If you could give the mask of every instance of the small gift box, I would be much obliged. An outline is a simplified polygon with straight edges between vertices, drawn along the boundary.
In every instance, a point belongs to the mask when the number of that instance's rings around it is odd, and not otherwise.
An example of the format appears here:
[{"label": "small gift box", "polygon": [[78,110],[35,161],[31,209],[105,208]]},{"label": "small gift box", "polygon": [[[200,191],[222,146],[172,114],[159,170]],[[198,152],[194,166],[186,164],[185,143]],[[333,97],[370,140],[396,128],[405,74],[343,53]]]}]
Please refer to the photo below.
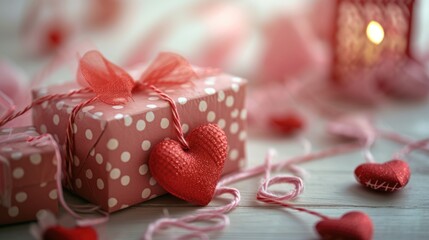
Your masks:
[{"label": "small gift box", "polygon": [[36,138],[39,136],[34,127],[21,127],[19,128],[6,128],[0,130],[0,195],[1,199],[0,210],[0,225],[35,220],[38,213],[42,210],[48,210],[54,213],[58,212],[57,190],[55,177],[57,169],[56,165],[57,161],[55,151],[55,147],[50,143],[39,144],[43,137],[36,141],[30,141],[29,138]]},{"label": "small gift box", "polygon": [[[110,105],[100,101],[95,101],[84,106],[77,114],[73,125],[74,141],[74,155],[71,166],[71,188],[77,194],[109,212],[113,212],[150,199],[165,193],[150,174],[148,163],[151,150],[156,144],[165,139],[177,139],[171,108],[168,102],[161,99],[157,93],[150,89],[132,92],[132,100],[123,105]],[[185,135],[193,129],[205,123],[212,123],[216,124],[225,131],[228,142],[228,156],[223,170],[223,174],[238,170],[245,162],[246,117],[245,100],[246,80],[225,74],[220,73],[194,80],[190,83],[167,87],[161,90],[175,101]],[[38,106],[34,107],[33,116],[35,126],[43,133],[50,132],[65,150],[66,130],[68,126],[70,115],[75,107],[93,97],[93,93],[72,96],[58,100],[47,101]],[[35,98],[61,93],[66,93],[82,87],[75,83],[67,83],[32,92]]]}]

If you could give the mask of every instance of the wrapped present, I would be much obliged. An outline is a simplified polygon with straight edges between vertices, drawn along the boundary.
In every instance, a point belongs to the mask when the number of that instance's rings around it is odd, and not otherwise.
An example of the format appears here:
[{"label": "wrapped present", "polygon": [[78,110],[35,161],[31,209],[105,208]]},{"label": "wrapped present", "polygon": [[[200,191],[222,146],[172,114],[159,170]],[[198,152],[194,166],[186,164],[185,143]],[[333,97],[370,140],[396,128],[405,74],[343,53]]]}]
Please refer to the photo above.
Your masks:
[{"label": "wrapped present", "polygon": [[[167,138],[176,139],[171,109],[168,103],[160,98],[157,93],[149,89],[142,91],[135,91],[132,95],[133,100],[123,105],[110,105],[100,101],[95,101],[82,108],[77,114],[73,126],[75,149],[71,167],[71,188],[77,194],[109,212],[113,212],[150,199],[165,193],[150,174],[148,167],[148,160],[151,149],[158,143]],[[211,76],[194,80],[193,82],[163,89],[175,102],[181,119],[182,128],[185,133],[205,123],[214,123],[224,130],[228,139],[228,156],[223,170],[223,174],[235,171],[244,165],[245,159],[246,119],[247,113],[244,105],[246,85],[247,81],[241,78],[219,73]],[[93,93],[76,95],[58,100],[47,101],[40,105],[34,107],[33,114],[34,125],[43,133],[50,132],[65,150],[66,130],[68,126],[70,114],[77,105],[93,97]],[[33,91],[33,97],[37,98],[58,93],[66,93],[82,87],[75,83],[67,83]]]},{"label": "wrapped present", "polygon": [[48,210],[54,213],[58,213],[58,197],[55,177],[57,169],[56,165],[57,161],[55,151],[55,147],[51,144],[37,144],[33,141],[28,141],[28,137],[35,137],[39,136],[34,127],[22,127],[18,128],[5,128],[0,130],[0,195],[1,199],[0,210],[0,225],[35,220],[38,213],[42,210]]}]

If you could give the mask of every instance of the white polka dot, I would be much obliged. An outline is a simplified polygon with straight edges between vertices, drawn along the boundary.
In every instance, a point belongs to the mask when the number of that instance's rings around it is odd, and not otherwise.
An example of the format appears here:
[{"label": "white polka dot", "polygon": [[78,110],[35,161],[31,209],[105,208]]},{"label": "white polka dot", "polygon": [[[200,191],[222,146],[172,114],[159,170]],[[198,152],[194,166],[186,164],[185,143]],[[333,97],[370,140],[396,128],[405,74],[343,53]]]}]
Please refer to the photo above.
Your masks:
[{"label": "white polka dot", "polygon": [[23,168],[19,167],[14,169],[12,174],[15,179],[20,179],[24,176],[24,172]]},{"label": "white polka dot", "polygon": [[228,107],[232,107],[234,104],[234,97],[232,96],[228,96],[226,99],[226,106]]},{"label": "white polka dot", "polygon": [[149,108],[152,109],[157,108],[157,105],[153,104],[149,104],[145,106]]},{"label": "white polka dot", "polygon": [[107,148],[110,150],[116,150],[118,148],[119,144],[118,140],[114,138],[113,138],[109,140],[107,144]]},{"label": "white polka dot", "polygon": [[125,186],[127,186],[130,182],[130,177],[128,176],[124,176],[120,178],[122,179],[120,180],[122,185]]},{"label": "white polka dot", "polygon": [[239,153],[237,149],[232,149],[229,154],[229,156],[230,160],[235,161],[238,157],[238,153]]},{"label": "white polka dot", "polygon": [[95,156],[95,149],[93,148],[90,152],[90,156]]},{"label": "white polka dot", "polygon": [[42,124],[40,126],[40,132],[43,133],[47,133],[47,129],[46,125]]},{"label": "white polka dot", "polygon": [[139,131],[143,131],[145,128],[146,124],[144,120],[138,120],[136,124],[136,129]]},{"label": "white polka dot", "polygon": [[82,187],[82,183],[81,179],[77,178],[76,180],[75,178],[75,186],[80,189]]},{"label": "white polka dot", "polygon": [[13,149],[14,148],[8,147],[3,147],[2,150],[4,152],[11,152]]},{"label": "white polka dot", "polygon": [[151,190],[149,188],[145,188],[142,192],[141,197],[142,195],[143,200],[144,199],[148,198],[151,193]]},{"label": "white polka dot", "polygon": [[105,169],[107,169],[105,170],[109,172],[112,168],[112,167],[111,163],[107,162],[109,163],[106,163]]},{"label": "white polka dot", "polygon": [[237,118],[239,114],[239,110],[238,109],[234,109],[231,113],[231,117],[233,118]]},{"label": "white polka dot", "polygon": [[238,92],[240,87],[239,84],[235,83],[234,82],[231,86],[231,87],[234,92]]},{"label": "white polka dot", "polygon": [[204,90],[206,94],[211,95],[212,95],[216,93],[216,90],[213,88],[205,88]]},{"label": "white polka dot", "polygon": [[121,105],[114,105],[116,106],[112,106],[112,108],[117,110],[122,109],[125,107]]},{"label": "white polka dot", "polygon": [[211,111],[210,111],[207,116],[207,121],[209,122],[213,122],[215,120],[216,116],[215,112]]},{"label": "white polka dot", "polygon": [[18,160],[22,158],[23,154],[22,152],[14,152],[11,154],[11,158],[14,160]]},{"label": "white polka dot", "polygon": [[153,112],[151,111],[149,112],[147,112],[146,115],[146,121],[148,122],[152,122],[155,118],[155,116]]},{"label": "white polka dot", "polygon": [[98,178],[97,181],[97,188],[101,190],[104,189],[104,183],[102,179],[100,178]]},{"label": "white polka dot", "polygon": [[47,88],[42,88],[38,91],[37,95],[38,93],[38,97],[41,97],[47,94],[48,92]]},{"label": "white polka dot", "polygon": [[245,167],[246,165],[246,160],[245,159],[241,159],[239,162],[239,168],[241,169]]},{"label": "white polka dot", "polygon": [[88,140],[92,140],[93,136],[93,134],[91,130],[89,129],[88,128],[85,132],[85,136]]},{"label": "white polka dot", "polygon": [[209,77],[211,78],[207,78],[205,81],[205,84],[208,85],[214,85],[216,80],[217,79],[213,77]]},{"label": "white polka dot", "polygon": [[129,161],[131,156],[129,152],[125,151],[123,152],[122,152],[120,157],[122,162],[127,162]]},{"label": "white polka dot", "polygon": [[76,134],[78,130],[77,126],[74,122],[73,124],[73,133]]},{"label": "white polka dot", "polygon": [[168,128],[169,124],[169,120],[166,118],[162,118],[160,125],[162,129],[164,129]]},{"label": "white polka dot", "polygon": [[239,126],[237,122],[233,122],[230,127],[230,131],[232,134],[236,134],[238,132],[239,128]]},{"label": "white polka dot", "polygon": [[120,169],[116,168],[115,168],[111,170],[110,174],[110,178],[114,180],[119,178],[121,173]]},{"label": "white polka dot", "polygon": [[164,91],[167,93],[172,93],[176,91],[173,89],[168,89]]},{"label": "white polka dot", "polygon": [[199,103],[199,111],[201,112],[205,112],[207,109],[207,102],[203,100]]},{"label": "white polka dot", "polygon": [[59,125],[60,119],[58,114],[54,114],[53,118],[53,122],[55,125]]},{"label": "white polka dot", "polygon": [[223,119],[219,119],[217,124],[219,128],[224,129],[226,125],[226,121]]},{"label": "white polka dot", "polygon": [[182,130],[185,134],[186,133],[189,131],[189,125],[187,124],[182,124]]},{"label": "white polka dot", "polygon": [[76,167],[78,167],[80,164],[80,159],[76,156],[73,157],[73,162]]},{"label": "white polka dot", "polygon": [[187,98],[185,97],[179,97],[178,100],[179,104],[183,105],[187,103]]},{"label": "white polka dot", "polygon": [[152,176],[149,181],[149,184],[152,186],[156,185],[157,182]]},{"label": "white polka dot", "polygon": [[24,202],[26,201],[28,196],[27,195],[25,192],[18,192],[15,196],[16,201],[20,203]]},{"label": "white polka dot", "polygon": [[41,163],[42,157],[40,154],[36,153],[37,154],[32,154],[30,157],[30,162],[35,165],[37,165]]},{"label": "white polka dot", "polygon": [[239,77],[233,77],[232,80],[234,82],[239,83],[243,81],[243,79]]},{"label": "white polka dot", "polygon": [[74,98],[76,99],[72,99],[71,102],[78,103],[79,103],[83,100],[79,98]]},{"label": "white polka dot", "polygon": [[92,179],[93,178],[93,174],[91,170],[92,169],[87,169],[86,172],[86,176],[88,179]]},{"label": "white polka dot", "polygon": [[146,151],[150,149],[151,145],[151,142],[147,140],[144,140],[141,145],[142,150]]},{"label": "white polka dot", "polygon": [[94,119],[99,119],[102,115],[103,117],[103,112],[95,112],[95,114],[94,112],[92,116],[93,118]]},{"label": "white polka dot", "polygon": [[125,115],[124,118],[124,125],[128,127],[129,126],[131,125],[133,120],[131,116],[129,115]]},{"label": "white polka dot", "polygon": [[152,199],[157,197],[159,195],[155,194],[152,194],[154,195],[151,195],[149,199]]},{"label": "white polka dot", "polygon": [[95,159],[98,164],[102,164],[103,162],[103,156],[99,153],[97,153],[95,157]]},{"label": "white polka dot", "polygon": [[125,116],[123,114],[119,113],[115,115],[114,118],[118,120],[123,118]]},{"label": "white polka dot", "polygon": [[46,101],[41,104],[41,105],[43,109],[46,109],[48,105],[48,101]]},{"label": "white polka dot", "polygon": [[121,209],[124,209],[130,206],[126,204],[125,204],[121,206]]},{"label": "white polka dot", "polygon": [[247,118],[247,110],[246,109],[242,109],[240,114],[240,118],[243,120],[246,120]]},{"label": "white polka dot", "polygon": [[58,195],[57,193],[57,189],[52,189],[54,190],[51,190],[49,194],[49,198],[53,199],[53,200],[57,199]]},{"label": "white polka dot", "polygon": [[144,164],[139,167],[139,171],[140,175],[144,175],[148,172],[148,168],[147,164]]},{"label": "white polka dot", "polygon": [[65,101],[58,101],[56,104],[56,106],[57,110],[61,110],[65,103],[63,102]]},{"label": "white polka dot", "polygon": [[14,217],[18,216],[19,212],[19,208],[15,206],[11,207],[8,209],[8,214],[10,217]]},{"label": "white polka dot", "polygon": [[95,108],[94,106],[87,106],[83,108],[82,107],[82,112],[86,112],[85,113],[90,111],[91,110]]},{"label": "white polka dot", "polygon": [[73,107],[68,107],[66,110],[67,113],[70,114],[72,113],[73,109]]},{"label": "white polka dot", "polygon": [[159,97],[155,96],[152,96],[148,98],[148,100],[153,101],[159,100]]},{"label": "white polka dot", "polygon": [[246,130],[245,132],[244,130],[240,132],[239,136],[239,140],[244,141],[246,139],[247,135]]},{"label": "white polka dot", "polygon": [[41,186],[42,188],[46,186],[47,186],[47,182],[43,182],[40,184],[40,188]]},{"label": "white polka dot", "polygon": [[116,206],[118,202],[117,199],[112,197],[113,198],[109,198],[108,201],[108,205],[110,208],[115,206],[115,204]]}]

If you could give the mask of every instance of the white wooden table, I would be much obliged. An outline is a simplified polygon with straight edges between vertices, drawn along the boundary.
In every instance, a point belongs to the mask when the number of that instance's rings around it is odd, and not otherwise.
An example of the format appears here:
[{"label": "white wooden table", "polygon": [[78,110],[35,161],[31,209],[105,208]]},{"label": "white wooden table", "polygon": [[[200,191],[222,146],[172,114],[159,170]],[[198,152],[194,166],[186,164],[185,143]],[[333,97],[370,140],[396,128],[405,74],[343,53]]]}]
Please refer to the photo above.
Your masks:
[{"label": "white wooden table", "polygon": [[[409,158],[412,175],[408,186],[399,192],[391,194],[385,194],[369,191],[356,183],[353,173],[354,168],[365,161],[360,151],[303,164],[303,167],[310,172],[311,176],[305,179],[305,191],[293,204],[311,209],[332,217],[338,217],[349,211],[356,210],[366,212],[373,220],[376,239],[427,239],[429,235],[429,190],[426,185],[429,181],[429,157],[421,153],[414,152]],[[259,203],[254,197],[261,180],[261,175],[232,185],[240,190],[242,199],[239,207],[229,214],[231,224],[223,231],[209,236],[214,239],[317,239],[317,234],[314,230],[314,224],[319,220],[308,214]],[[112,214],[109,223],[97,228],[103,239],[139,239],[149,224],[164,215],[166,209],[171,217],[182,216],[194,213],[198,208],[170,196],[163,196]],[[417,103],[395,103],[377,110],[376,119],[380,128],[397,130],[401,133],[419,139],[429,136],[429,101]],[[248,143],[248,166],[255,166],[262,163],[267,149],[273,146],[278,152],[278,160],[301,154],[303,150],[296,139],[274,138],[250,135]],[[327,148],[339,143],[328,137],[324,129],[324,121],[314,118],[309,127],[302,135],[311,141],[315,150]],[[29,223],[0,227],[0,239],[29,239]],[[388,161],[399,145],[380,139],[373,148],[373,152],[378,162]],[[157,235],[160,239],[171,238],[177,234],[178,229]],[[213,201],[209,207],[218,206],[221,201]]]}]

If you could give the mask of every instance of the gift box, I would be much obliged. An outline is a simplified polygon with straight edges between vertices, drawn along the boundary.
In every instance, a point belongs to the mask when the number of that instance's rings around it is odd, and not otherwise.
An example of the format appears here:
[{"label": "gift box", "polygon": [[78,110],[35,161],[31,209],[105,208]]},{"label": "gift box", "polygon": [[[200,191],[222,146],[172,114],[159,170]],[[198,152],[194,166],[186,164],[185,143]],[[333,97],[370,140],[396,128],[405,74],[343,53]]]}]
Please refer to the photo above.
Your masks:
[{"label": "gift box", "polygon": [[34,127],[22,127],[18,128],[8,128],[0,130],[0,195],[1,199],[0,208],[0,225],[35,220],[38,213],[43,210],[48,210],[54,213],[58,213],[58,207],[57,190],[55,177],[56,173],[56,165],[57,161],[55,151],[55,147],[51,144],[36,144],[27,140],[27,137],[37,137],[38,135]]},{"label": "gift box", "polygon": [[[167,102],[163,100],[151,89],[133,92],[133,100],[123,105],[112,106],[98,100],[86,106],[78,113],[73,127],[75,148],[71,172],[72,182],[72,191],[109,212],[113,212],[135,204],[140,203],[166,193],[151,176],[148,167],[148,160],[151,149],[162,140],[167,138],[177,139],[173,124],[171,108]],[[162,90],[172,98],[176,103],[185,135],[193,129],[205,123],[215,123],[225,131],[228,139],[229,153],[224,167],[223,174],[229,173],[237,170],[245,164],[246,117],[245,100],[246,80],[225,74],[217,75],[195,80],[192,84],[188,83]],[[69,123],[69,116],[76,105],[91,98],[93,94],[89,93],[54,101],[47,101],[33,109],[33,115],[34,125],[43,133],[50,132],[65,150],[66,129]],[[64,93],[81,88],[75,83],[67,83],[33,91],[33,97],[37,98],[51,94]]]}]

